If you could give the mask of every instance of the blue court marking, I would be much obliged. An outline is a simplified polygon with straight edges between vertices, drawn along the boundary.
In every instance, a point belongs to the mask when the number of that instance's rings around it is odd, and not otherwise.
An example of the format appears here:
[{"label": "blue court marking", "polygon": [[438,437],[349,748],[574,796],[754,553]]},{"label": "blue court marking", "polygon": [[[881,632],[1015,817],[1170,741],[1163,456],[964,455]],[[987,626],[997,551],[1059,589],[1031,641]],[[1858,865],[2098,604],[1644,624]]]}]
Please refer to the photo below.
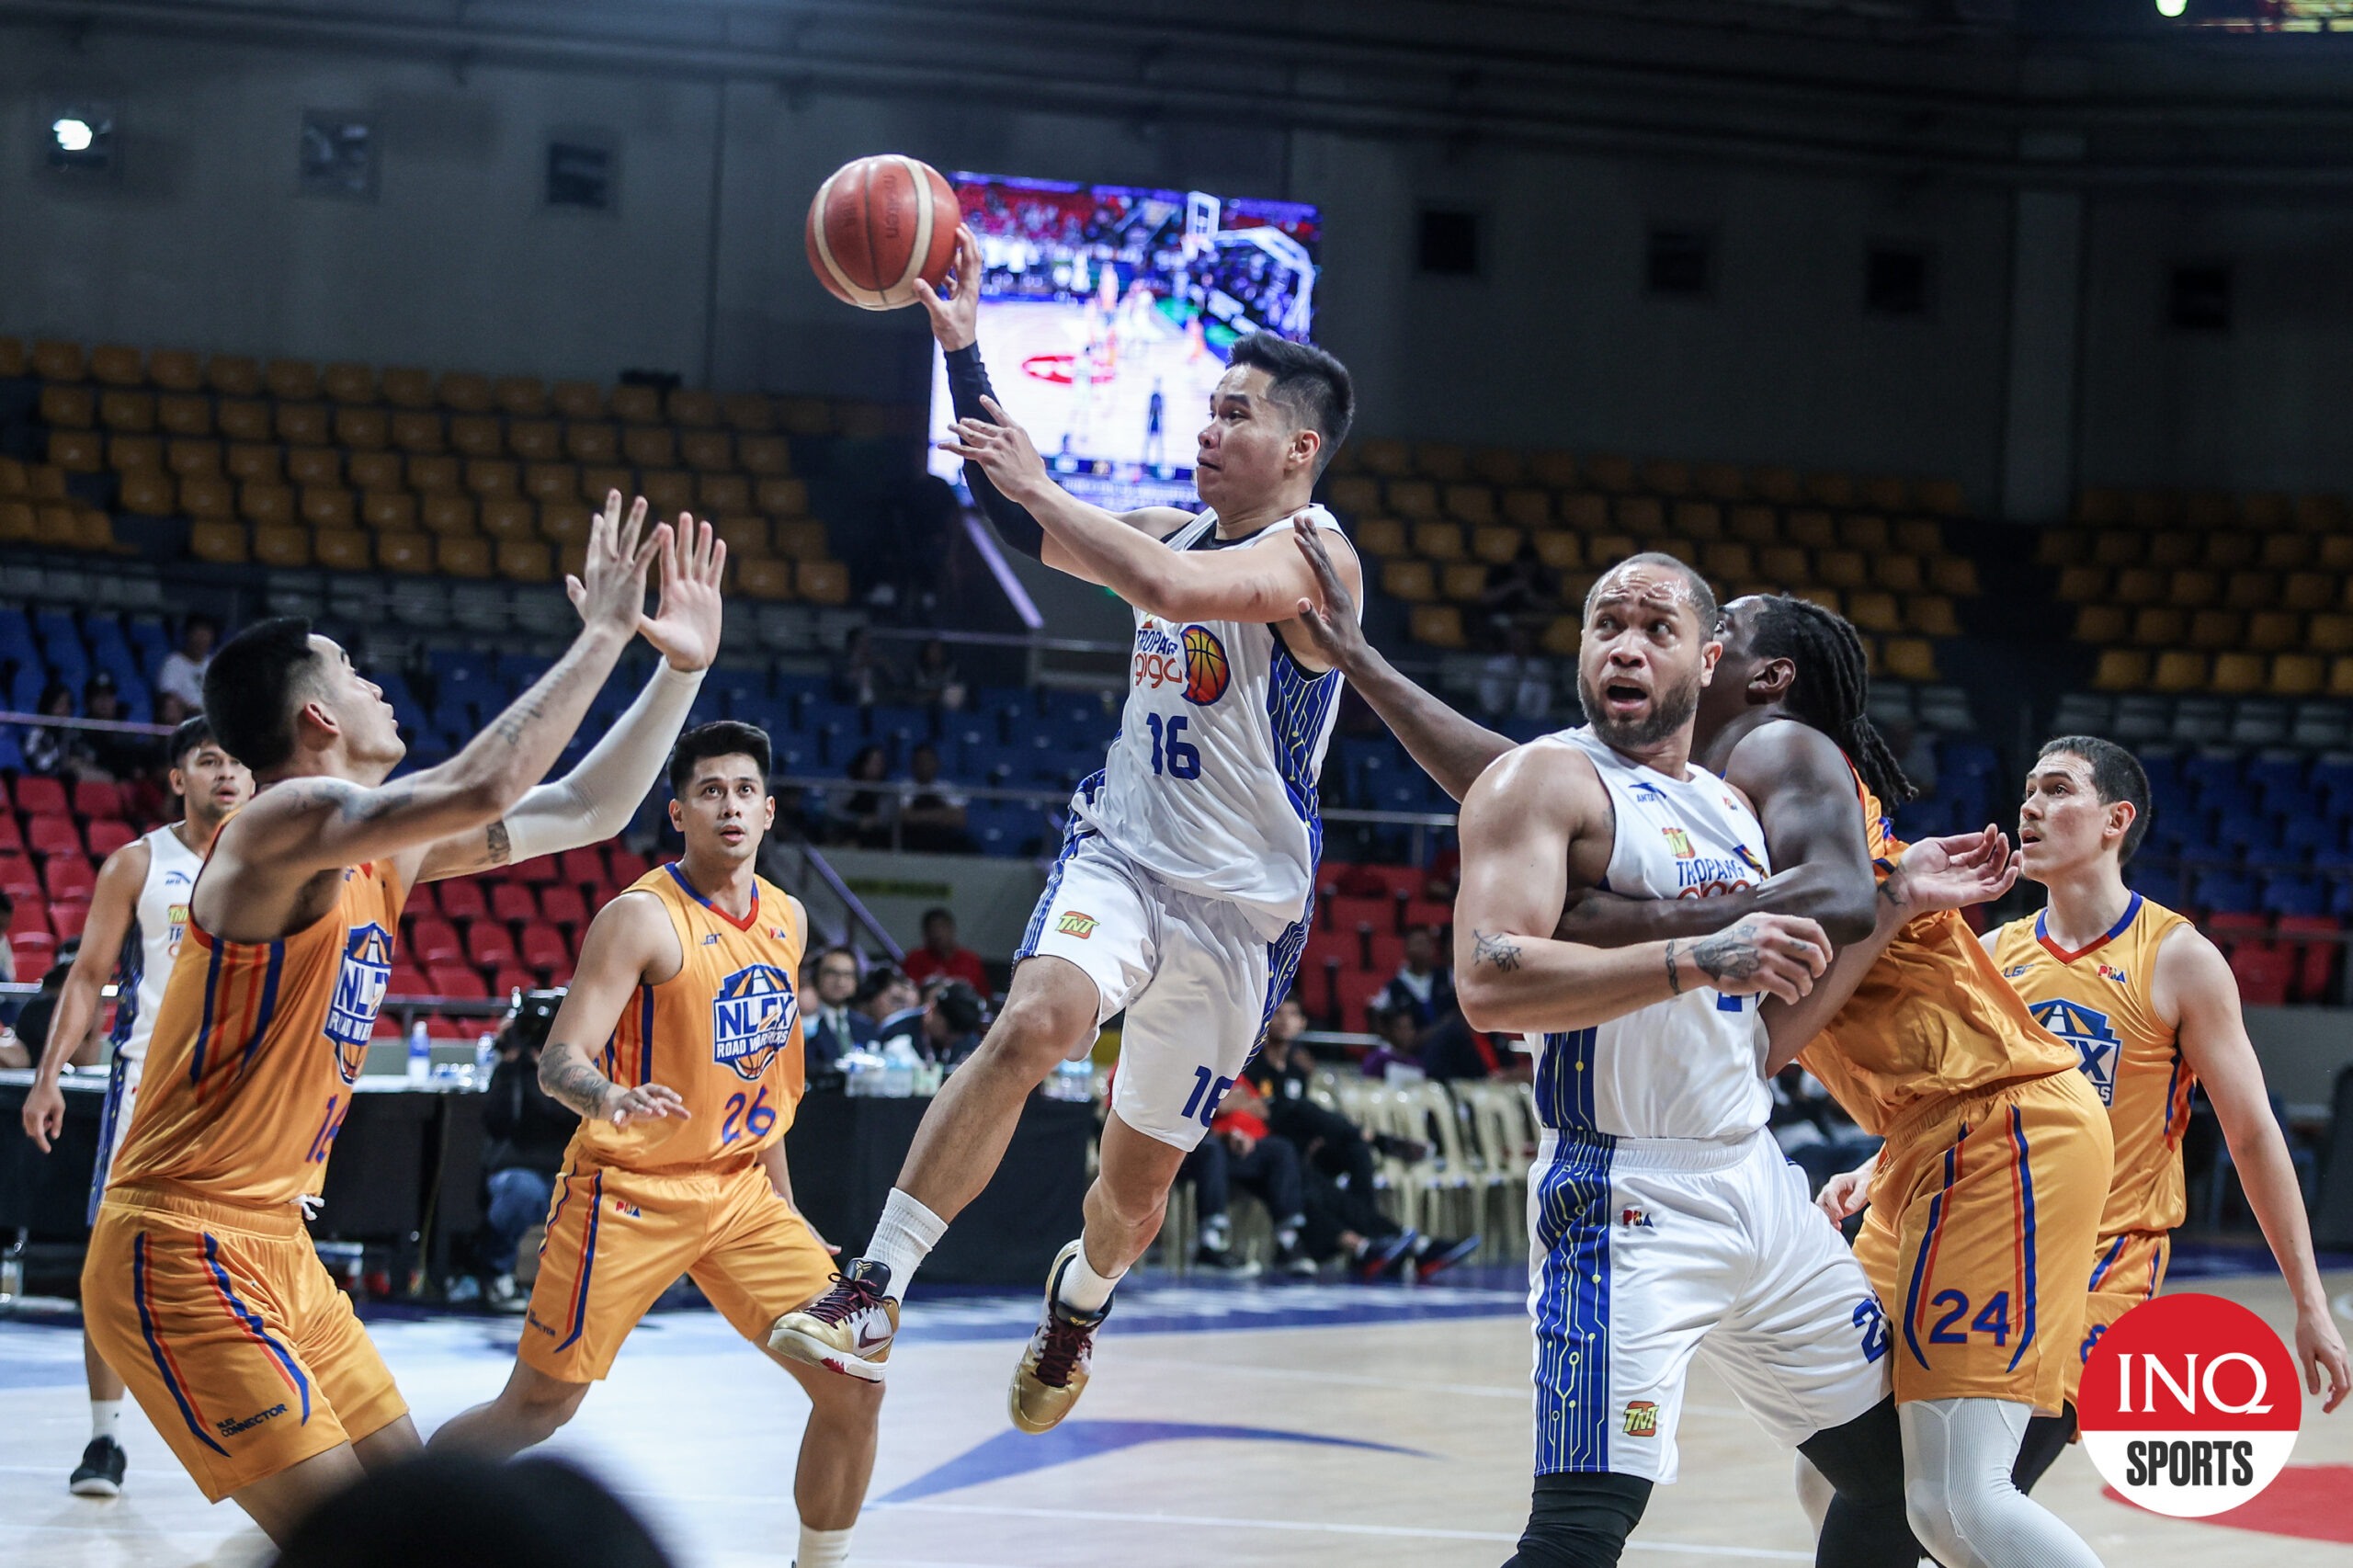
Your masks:
[{"label": "blue court marking", "polygon": [[1154,1421],[1101,1421],[1072,1419],[1040,1436],[1004,1431],[876,1500],[880,1506],[911,1502],[955,1490],[1031,1472],[1144,1444],[1185,1440],[1228,1440],[1324,1446],[1420,1458],[1433,1457],[1422,1450],[1365,1440],[1256,1426]]}]

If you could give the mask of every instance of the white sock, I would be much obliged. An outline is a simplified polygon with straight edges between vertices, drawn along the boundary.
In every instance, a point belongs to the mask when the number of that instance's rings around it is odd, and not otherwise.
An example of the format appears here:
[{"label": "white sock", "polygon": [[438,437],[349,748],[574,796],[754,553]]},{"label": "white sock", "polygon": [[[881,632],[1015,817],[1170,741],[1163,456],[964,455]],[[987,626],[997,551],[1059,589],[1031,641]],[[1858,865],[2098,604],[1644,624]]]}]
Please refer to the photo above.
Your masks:
[{"label": "white sock", "polygon": [[1091,1316],[1103,1311],[1123,1273],[1108,1277],[1099,1274],[1089,1265],[1083,1242],[1068,1267],[1063,1271],[1057,1293],[1060,1302],[1076,1312]]},{"label": "white sock", "polygon": [[94,1400],[89,1401],[92,1421],[92,1438],[107,1438],[119,1443],[119,1428],[124,1407],[124,1399],[118,1398],[111,1400]]},{"label": "white sock", "polygon": [[867,1259],[885,1265],[891,1273],[885,1293],[892,1300],[901,1300],[921,1263],[943,1236],[948,1222],[903,1190],[893,1187],[864,1255]]},{"label": "white sock", "polygon": [[830,1531],[813,1529],[804,1524],[800,1528],[798,1547],[794,1561],[794,1568],[842,1568],[847,1562],[854,1527]]},{"label": "white sock", "polygon": [[2026,1403],[1984,1397],[1963,1397],[1898,1404],[1905,1466],[1907,1511],[1915,1535],[1948,1568],[2005,1568],[2024,1562],[2049,1568],[2099,1568],[2100,1559],[2065,1523],[2015,1488],[2010,1472],[2033,1409]]}]

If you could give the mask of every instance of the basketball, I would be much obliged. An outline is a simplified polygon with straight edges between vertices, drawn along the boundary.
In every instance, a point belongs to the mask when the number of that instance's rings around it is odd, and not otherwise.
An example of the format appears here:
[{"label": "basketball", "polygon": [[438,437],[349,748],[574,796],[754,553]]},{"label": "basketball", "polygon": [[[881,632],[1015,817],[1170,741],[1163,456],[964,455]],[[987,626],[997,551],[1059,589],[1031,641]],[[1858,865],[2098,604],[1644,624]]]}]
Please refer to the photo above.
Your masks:
[{"label": "basketball", "polygon": [[938,171],[915,158],[880,153],[846,164],[822,184],[812,201],[804,229],[809,261],[819,281],[838,299],[867,310],[892,310],[915,302],[915,281],[919,276],[938,288],[945,281],[961,214],[954,190]]},{"label": "basketball", "polygon": [[1229,679],[1229,668],[1224,650],[1215,635],[1201,626],[1187,627],[1182,636],[1188,678],[1185,698],[1199,706],[1214,702],[1226,689]]}]

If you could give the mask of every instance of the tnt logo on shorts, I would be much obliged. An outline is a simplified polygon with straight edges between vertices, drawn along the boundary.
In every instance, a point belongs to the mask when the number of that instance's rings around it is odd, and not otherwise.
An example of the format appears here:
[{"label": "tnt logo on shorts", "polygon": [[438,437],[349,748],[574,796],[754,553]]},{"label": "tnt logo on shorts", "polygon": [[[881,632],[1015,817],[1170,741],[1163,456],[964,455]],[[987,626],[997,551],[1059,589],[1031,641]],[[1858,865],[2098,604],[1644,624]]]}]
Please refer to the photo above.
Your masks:
[{"label": "tnt logo on shorts", "polygon": [[386,992],[392,970],[392,939],[382,926],[371,922],[350,929],[334,993],[324,1024],[324,1034],[337,1045],[341,1080],[348,1085],[356,1081]]},{"label": "tnt logo on shorts", "polygon": [[2029,1010],[2039,1024],[2054,1036],[2074,1045],[2079,1051],[2079,1068],[2097,1090],[2103,1105],[2112,1105],[2120,1044],[2106,1014],[2063,998],[2030,1005]]},{"label": "tnt logo on shorts", "polygon": [[721,983],[712,1004],[712,1032],[714,1061],[730,1067],[749,1083],[762,1077],[779,1051],[786,1045],[798,1015],[797,996],[788,977],[775,966],[757,963],[729,974]]},{"label": "tnt logo on shorts", "polygon": [[1654,1437],[1657,1432],[1657,1406],[1654,1401],[1630,1401],[1625,1407],[1623,1420],[1623,1435],[1631,1437]]},{"label": "tnt logo on shorts", "polygon": [[1099,923],[1097,918],[1080,912],[1069,911],[1062,915],[1057,925],[1057,933],[1083,939],[1089,939]]}]

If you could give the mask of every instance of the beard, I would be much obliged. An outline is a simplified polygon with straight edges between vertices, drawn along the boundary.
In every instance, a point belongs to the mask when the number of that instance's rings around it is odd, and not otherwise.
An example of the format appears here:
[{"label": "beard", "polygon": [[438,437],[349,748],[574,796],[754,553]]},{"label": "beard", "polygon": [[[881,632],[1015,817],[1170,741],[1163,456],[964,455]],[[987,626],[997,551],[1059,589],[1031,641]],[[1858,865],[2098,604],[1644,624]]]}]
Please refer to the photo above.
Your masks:
[{"label": "beard", "polygon": [[1598,692],[1581,670],[1578,676],[1578,692],[1589,724],[1599,738],[1615,750],[1631,751],[1653,745],[1692,722],[1702,685],[1697,670],[1680,686],[1655,692],[1649,715],[1632,722],[1621,722],[1610,717]]}]

